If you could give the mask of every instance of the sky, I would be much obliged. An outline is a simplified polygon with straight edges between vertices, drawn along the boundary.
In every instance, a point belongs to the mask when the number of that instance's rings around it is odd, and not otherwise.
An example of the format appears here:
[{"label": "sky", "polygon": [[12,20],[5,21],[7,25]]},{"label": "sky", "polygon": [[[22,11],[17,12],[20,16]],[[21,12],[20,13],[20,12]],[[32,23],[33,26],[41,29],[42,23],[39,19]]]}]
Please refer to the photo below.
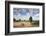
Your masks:
[{"label": "sky", "polygon": [[32,20],[39,20],[39,9],[37,8],[13,8],[13,17],[17,20],[21,19],[22,20],[29,20],[30,15],[32,18]]}]

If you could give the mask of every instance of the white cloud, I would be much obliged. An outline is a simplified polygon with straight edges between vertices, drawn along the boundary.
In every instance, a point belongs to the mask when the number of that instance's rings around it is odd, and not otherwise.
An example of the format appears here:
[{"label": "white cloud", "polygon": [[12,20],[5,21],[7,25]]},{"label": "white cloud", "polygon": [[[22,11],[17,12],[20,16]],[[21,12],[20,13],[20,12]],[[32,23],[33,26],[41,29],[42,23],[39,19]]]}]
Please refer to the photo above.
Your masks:
[{"label": "white cloud", "polygon": [[[34,13],[32,9],[29,9],[29,12],[26,12],[26,10],[25,9],[21,9],[24,11],[21,12],[25,13],[25,12],[27,13],[25,14],[24,15],[19,12],[22,10],[17,11],[15,10],[17,14],[18,15],[14,15],[15,19],[16,19],[19,20],[17,19],[25,20],[29,20],[29,17],[32,16],[33,20],[39,20],[39,12],[38,14],[36,10]],[[35,13],[36,13],[36,14],[35,15]]]},{"label": "white cloud", "polygon": [[35,14],[37,15],[33,16],[33,20],[39,20],[39,14]]}]

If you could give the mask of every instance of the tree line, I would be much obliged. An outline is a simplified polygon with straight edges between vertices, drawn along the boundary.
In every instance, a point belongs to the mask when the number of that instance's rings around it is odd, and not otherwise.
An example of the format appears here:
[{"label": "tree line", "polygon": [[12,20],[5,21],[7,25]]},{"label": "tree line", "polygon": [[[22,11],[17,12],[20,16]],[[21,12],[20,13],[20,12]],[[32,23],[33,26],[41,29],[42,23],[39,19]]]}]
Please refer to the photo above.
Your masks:
[{"label": "tree line", "polygon": [[[21,19],[17,20],[14,18],[13,17],[13,21],[16,22],[23,21]],[[32,17],[30,15],[29,20],[31,23],[32,21]],[[25,19],[24,21],[26,21]]]}]

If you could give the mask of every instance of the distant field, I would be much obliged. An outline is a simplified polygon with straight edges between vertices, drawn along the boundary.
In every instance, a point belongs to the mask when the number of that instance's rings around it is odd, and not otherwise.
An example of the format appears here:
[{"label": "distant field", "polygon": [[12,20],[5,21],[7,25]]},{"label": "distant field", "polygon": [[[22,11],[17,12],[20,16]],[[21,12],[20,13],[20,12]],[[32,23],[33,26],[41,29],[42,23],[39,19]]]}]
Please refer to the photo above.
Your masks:
[{"label": "distant field", "polygon": [[14,23],[13,27],[38,27],[40,25],[34,24],[32,22],[28,22],[22,21],[24,22],[20,21],[22,22],[14,22],[13,25]]}]

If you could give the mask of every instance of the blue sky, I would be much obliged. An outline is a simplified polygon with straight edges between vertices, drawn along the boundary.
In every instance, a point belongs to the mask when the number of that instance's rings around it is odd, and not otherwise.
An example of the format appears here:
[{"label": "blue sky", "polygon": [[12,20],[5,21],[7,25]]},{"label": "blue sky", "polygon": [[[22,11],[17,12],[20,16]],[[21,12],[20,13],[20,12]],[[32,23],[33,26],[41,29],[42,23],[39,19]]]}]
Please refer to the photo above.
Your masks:
[{"label": "blue sky", "polygon": [[13,13],[14,19],[15,17],[17,21],[18,19],[25,20],[29,20],[29,17],[32,16],[32,19],[35,20],[39,20],[39,9],[35,8],[13,8]]}]

